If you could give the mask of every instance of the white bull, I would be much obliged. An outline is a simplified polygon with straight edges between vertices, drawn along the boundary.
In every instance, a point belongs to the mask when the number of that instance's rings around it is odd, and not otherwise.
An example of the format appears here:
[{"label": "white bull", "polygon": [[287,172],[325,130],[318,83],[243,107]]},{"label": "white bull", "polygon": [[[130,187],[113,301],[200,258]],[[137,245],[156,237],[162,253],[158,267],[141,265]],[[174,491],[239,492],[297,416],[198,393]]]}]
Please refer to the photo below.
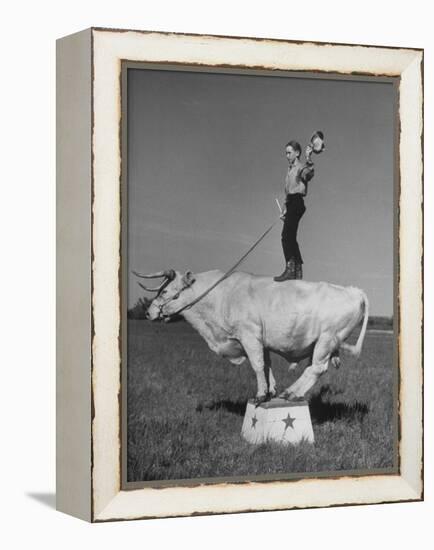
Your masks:
[{"label": "white bull", "polygon": [[[275,283],[272,278],[256,276],[240,272],[234,272],[193,305],[189,305],[216,282],[224,274],[218,270],[195,274],[188,271],[184,274],[171,270],[141,277],[166,277],[157,290],[158,294],[149,307],[147,315],[150,320],[168,319],[179,312],[203,337],[212,351],[238,365],[248,358],[257,378],[256,402],[260,403],[276,395],[276,384],[271,369],[270,352],[275,352],[294,364],[305,358],[310,358],[310,364],[299,378],[280,395],[286,399],[302,399],[331,363],[339,366],[339,348],[345,349],[358,358],[360,354],[367,326],[369,311],[368,299],[363,291],[354,287],[344,287],[322,282],[290,281]],[[356,345],[351,345],[344,342],[363,318],[363,324]]]}]

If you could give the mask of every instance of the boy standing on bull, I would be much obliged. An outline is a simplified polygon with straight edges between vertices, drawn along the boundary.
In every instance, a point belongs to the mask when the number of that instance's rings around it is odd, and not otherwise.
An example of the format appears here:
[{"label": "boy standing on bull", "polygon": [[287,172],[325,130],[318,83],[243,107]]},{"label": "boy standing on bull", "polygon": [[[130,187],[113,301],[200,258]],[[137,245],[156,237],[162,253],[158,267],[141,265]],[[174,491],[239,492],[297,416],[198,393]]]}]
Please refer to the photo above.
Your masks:
[{"label": "boy standing on bull", "polygon": [[311,159],[312,152],[321,153],[324,148],[324,136],[322,132],[318,131],[312,136],[310,144],[306,147],[305,154],[306,159],[305,163],[300,161],[302,149],[298,142],[293,140],[288,142],[285,149],[289,166],[285,179],[285,207],[280,218],[283,220],[282,239],[282,246],[285,259],[285,268],[282,274],[274,278],[275,282],[280,282],[292,279],[302,279],[303,275],[302,268],[303,261],[297,240],[297,233],[300,220],[306,210],[304,199],[308,190],[308,184],[314,175],[313,163]]}]

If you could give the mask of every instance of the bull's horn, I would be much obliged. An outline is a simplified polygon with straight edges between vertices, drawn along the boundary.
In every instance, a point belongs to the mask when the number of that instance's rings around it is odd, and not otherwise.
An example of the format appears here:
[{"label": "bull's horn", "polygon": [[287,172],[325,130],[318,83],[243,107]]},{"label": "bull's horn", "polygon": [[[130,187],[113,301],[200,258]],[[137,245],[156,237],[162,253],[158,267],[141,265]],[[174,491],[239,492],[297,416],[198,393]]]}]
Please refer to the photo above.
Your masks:
[{"label": "bull's horn", "polygon": [[165,272],[163,271],[153,273],[149,274],[141,274],[135,271],[132,271],[132,273],[136,276],[140,278],[155,278],[166,277]]},{"label": "bull's horn", "polygon": [[153,273],[149,274],[141,274],[135,271],[132,271],[133,274],[138,277],[143,278],[159,278],[163,277],[172,280],[175,278],[175,274],[174,270],[170,269],[171,270],[167,270]]},{"label": "bull's horn", "polygon": [[147,291],[154,292],[159,292],[168,282],[168,280],[166,278],[163,283],[158,287],[154,288],[149,288],[145,286],[139,282],[138,283],[141,288]]}]

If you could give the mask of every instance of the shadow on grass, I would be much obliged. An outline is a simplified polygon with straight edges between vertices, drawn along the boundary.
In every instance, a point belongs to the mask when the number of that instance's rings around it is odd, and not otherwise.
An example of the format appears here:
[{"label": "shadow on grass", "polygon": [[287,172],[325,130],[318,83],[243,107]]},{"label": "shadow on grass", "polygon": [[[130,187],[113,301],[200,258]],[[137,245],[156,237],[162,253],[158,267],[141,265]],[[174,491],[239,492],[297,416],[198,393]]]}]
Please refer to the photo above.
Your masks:
[{"label": "shadow on grass", "polygon": [[360,420],[369,412],[369,408],[365,403],[355,402],[350,404],[342,402],[333,403],[325,400],[325,397],[333,393],[327,385],[321,388],[319,393],[311,397],[309,401],[309,405],[311,416],[313,422],[319,424],[329,421],[340,420]]},{"label": "shadow on grass", "polygon": [[199,404],[196,408],[196,412],[202,412],[204,409],[209,410],[216,410],[223,409],[230,413],[239,415],[240,416],[244,416],[246,409],[246,401],[240,401],[222,400],[214,402],[205,404]]},{"label": "shadow on grass", "polygon": [[[330,402],[329,398],[336,395],[341,392],[334,390],[328,386],[323,386],[320,390],[318,394],[312,396],[309,400],[309,407],[312,420],[314,423],[321,424],[329,421],[340,420],[360,420],[370,411],[366,403],[356,402],[350,404],[343,402]],[[221,400],[200,404],[195,408],[198,413],[204,410],[216,411],[222,409],[230,413],[240,416],[244,416],[246,409],[246,401]]]}]

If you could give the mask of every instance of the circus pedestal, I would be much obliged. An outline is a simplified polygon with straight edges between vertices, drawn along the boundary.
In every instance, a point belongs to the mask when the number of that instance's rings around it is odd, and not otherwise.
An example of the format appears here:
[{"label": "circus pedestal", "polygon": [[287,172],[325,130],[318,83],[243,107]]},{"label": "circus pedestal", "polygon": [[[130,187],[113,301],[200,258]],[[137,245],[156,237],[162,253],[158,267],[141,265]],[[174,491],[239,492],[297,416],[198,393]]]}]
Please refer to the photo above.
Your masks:
[{"label": "circus pedestal", "polygon": [[257,444],[272,440],[284,444],[297,444],[304,440],[311,443],[314,443],[314,436],[308,403],[305,401],[297,401],[289,402],[283,399],[275,398],[256,407],[252,399],[248,401],[241,433],[244,438],[250,443]]}]

